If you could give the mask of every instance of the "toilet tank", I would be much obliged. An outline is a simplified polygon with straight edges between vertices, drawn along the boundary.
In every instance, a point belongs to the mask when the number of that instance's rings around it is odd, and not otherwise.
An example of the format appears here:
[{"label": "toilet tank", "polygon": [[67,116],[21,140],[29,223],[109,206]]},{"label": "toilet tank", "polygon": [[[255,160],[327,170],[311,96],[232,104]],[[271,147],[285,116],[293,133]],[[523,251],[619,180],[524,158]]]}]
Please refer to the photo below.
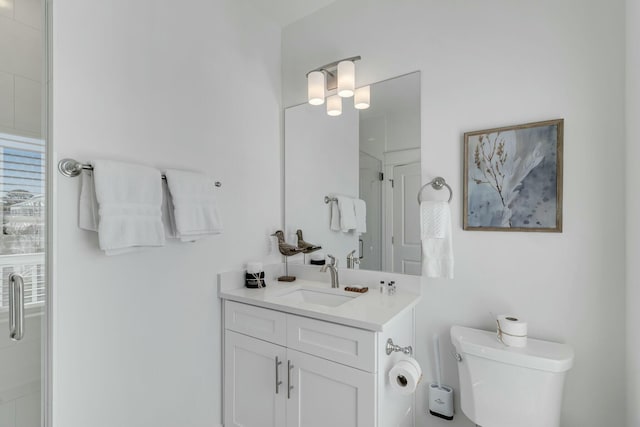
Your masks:
[{"label": "toilet tank", "polygon": [[461,359],[458,363],[461,407],[465,415],[476,424],[482,427],[558,427],[560,415],[565,374],[572,367],[574,356],[573,349],[568,345],[532,339],[528,339],[527,346],[523,348],[508,347],[497,340],[496,333],[492,332],[457,326],[452,326],[451,331],[452,342]]}]

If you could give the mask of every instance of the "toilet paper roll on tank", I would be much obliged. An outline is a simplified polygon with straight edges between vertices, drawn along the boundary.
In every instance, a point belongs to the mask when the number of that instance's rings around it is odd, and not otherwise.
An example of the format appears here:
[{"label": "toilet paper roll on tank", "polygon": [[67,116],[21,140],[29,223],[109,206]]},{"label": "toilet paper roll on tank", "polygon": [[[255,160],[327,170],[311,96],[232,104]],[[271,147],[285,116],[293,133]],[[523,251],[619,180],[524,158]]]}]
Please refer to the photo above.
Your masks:
[{"label": "toilet paper roll on tank", "polygon": [[511,347],[522,348],[527,346],[527,331],[528,327],[527,322],[514,315],[507,315],[503,314],[496,317],[497,327],[497,336],[498,340],[507,346]]},{"label": "toilet paper roll on tank", "polygon": [[422,378],[422,370],[418,362],[414,358],[408,357],[400,360],[391,368],[388,375],[391,388],[396,392],[403,395],[408,395],[415,392],[419,383]]}]

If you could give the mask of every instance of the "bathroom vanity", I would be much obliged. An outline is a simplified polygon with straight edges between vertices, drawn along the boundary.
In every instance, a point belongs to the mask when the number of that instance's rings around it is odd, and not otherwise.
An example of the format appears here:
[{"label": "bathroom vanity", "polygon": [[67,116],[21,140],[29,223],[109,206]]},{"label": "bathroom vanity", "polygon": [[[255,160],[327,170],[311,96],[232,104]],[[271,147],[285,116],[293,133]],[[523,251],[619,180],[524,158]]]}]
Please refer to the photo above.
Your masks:
[{"label": "bathroom vanity", "polygon": [[346,284],[371,284],[373,288],[363,295],[333,288],[325,281],[312,280],[318,268],[302,267],[296,272],[298,280],[292,284],[280,284],[274,280],[268,280],[266,289],[249,289],[242,286],[243,272],[222,273],[219,277],[219,296],[223,299],[224,347],[223,373],[224,377],[223,410],[224,426],[263,427],[385,427],[414,425],[414,396],[395,392],[390,388],[388,371],[405,354],[397,351],[387,355],[386,344],[389,338],[397,345],[414,347],[414,307],[420,298],[419,278],[407,278],[408,284],[403,286],[401,275],[393,275],[399,287],[394,295],[381,294],[374,285],[372,272],[340,271]]}]

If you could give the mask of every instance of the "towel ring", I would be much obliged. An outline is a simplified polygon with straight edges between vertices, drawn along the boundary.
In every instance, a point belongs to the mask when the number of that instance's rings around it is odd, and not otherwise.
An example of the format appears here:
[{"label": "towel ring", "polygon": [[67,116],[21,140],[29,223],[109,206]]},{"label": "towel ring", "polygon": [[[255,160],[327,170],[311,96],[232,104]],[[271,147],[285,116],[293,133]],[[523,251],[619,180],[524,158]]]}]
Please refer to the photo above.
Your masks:
[{"label": "towel ring", "polygon": [[453,194],[451,187],[447,184],[444,178],[440,177],[436,177],[431,181],[423,185],[420,189],[417,196],[418,204],[422,202],[421,196],[423,191],[426,187],[430,185],[434,190],[441,190],[444,186],[448,189],[450,194],[447,203],[451,202]]}]

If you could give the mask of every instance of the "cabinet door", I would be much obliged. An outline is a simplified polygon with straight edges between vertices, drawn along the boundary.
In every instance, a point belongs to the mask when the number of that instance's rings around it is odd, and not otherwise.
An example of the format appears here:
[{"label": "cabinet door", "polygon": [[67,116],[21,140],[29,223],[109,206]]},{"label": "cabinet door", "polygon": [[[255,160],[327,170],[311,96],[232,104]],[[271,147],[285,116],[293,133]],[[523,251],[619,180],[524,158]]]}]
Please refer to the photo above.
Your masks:
[{"label": "cabinet door", "polygon": [[[224,412],[224,427],[283,427],[285,423],[286,400],[287,392],[286,376],[287,372],[286,348],[230,331],[225,331]],[[283,382],[277,386],[276,380]]]},{"label": "cabinet door", "polygon": [[287,349],[288,361],[292,366],[290,374],[290,397],[287,401],[287,427],[374,427],[376,423],[375,398],[375,374],[366,372],[293,350]]}]

